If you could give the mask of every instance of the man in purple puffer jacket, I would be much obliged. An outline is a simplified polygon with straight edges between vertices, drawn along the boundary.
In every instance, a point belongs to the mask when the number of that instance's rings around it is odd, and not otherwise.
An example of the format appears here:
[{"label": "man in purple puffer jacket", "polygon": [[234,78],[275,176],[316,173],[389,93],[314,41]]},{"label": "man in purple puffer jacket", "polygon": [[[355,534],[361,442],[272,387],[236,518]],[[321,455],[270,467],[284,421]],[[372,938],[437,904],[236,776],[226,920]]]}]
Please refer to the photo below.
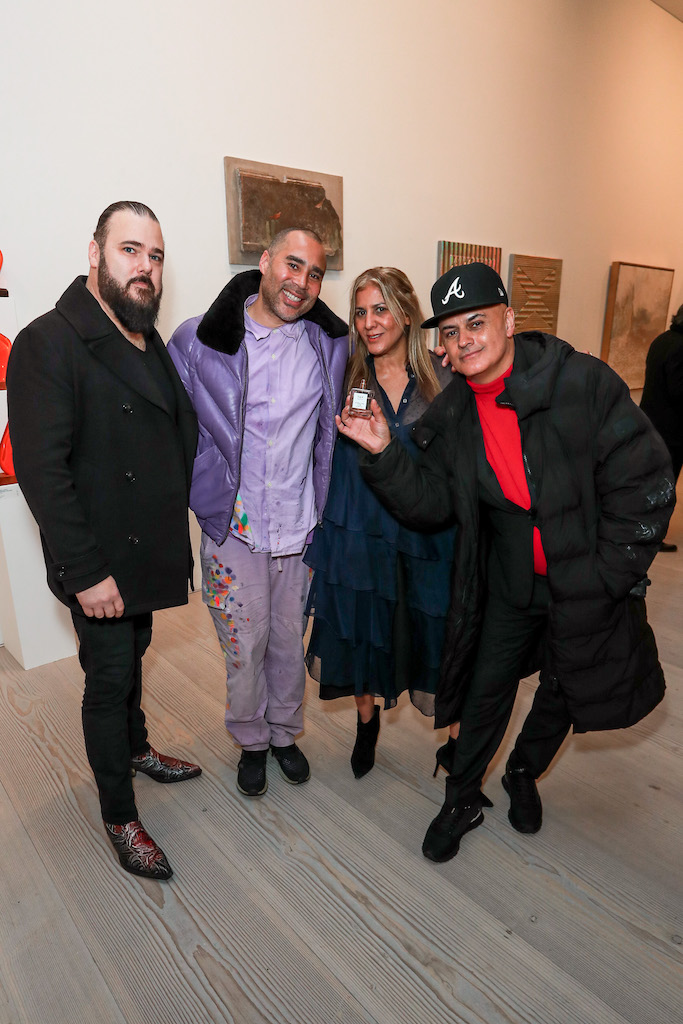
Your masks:
[{"label": "man in purple puffer jacket", "polygon": [[301,784],[311,776],[308,761],[293,740],[303,727],[302,704],[305,682],[301,632],[310,576],[302,557],[311,530],[322,515],[328,488],[336,430],[334,416],[340,410],[347,351],[347,326],[318,299],[326,264],[323,245],[315,232],[295,229],[280,232],[262,255],[258,270],[239,274],[229,282],[204,316],[189,319],[176,330],[167,347],[198,416],[199,438],[189,501],[202,529],[201,561],[203,601],[208,605],[226,661],[227,677],[226,727],[242,749],[236,787],[246,796],[260,796],[267,790],[266,761],[269,747],[288,783]]}]

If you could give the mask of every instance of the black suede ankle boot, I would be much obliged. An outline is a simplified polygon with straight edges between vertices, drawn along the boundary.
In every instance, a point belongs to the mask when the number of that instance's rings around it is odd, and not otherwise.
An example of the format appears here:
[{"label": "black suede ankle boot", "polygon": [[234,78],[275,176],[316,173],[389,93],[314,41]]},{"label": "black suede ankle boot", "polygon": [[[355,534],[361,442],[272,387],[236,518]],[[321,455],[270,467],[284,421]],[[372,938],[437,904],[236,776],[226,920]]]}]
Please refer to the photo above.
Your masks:
[{"label": "black suede ankle boot", "polygon": [[369,722],[363,723],[358,712],[357,723],[357,735],[350,761],[354,775],[357,779],[362,777],[368,773],[374,765],[375,757],[375,748],[378,736],[380,724],[379,707],[375,705],[372,718]]}]

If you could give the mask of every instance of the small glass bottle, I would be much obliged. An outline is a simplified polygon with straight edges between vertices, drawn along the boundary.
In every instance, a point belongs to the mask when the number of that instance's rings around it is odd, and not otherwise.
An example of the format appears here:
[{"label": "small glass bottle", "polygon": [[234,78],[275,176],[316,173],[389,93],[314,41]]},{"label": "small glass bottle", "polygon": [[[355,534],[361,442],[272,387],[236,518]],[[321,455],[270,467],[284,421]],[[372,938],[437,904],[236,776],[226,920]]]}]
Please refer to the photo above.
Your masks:
[{"label": "small glass bottle", "polygon": [[365,379],[361,379],[360,386],[352,388],[350,391],[351,400],[349,410],[349,415],[364,418],[370,418],[372,415],[370,404],[375,395],[373,389],[367,389]]}]

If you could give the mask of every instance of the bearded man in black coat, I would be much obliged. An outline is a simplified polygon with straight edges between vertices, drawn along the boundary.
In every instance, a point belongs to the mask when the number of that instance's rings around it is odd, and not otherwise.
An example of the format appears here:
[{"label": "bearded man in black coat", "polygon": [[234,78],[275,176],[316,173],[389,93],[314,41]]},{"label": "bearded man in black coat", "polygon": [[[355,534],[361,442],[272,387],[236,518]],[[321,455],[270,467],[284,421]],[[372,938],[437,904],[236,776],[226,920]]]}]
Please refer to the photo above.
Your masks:
[{"label": "bearded man in black coat", "polygon": [[52,311],[34,321],[17,335],[9,361],[7,378],[10,433],[17,479],[40,529],[49,587],[70,610],[80,643],[79,657],[86,676],[82,712],[86,752],[97,783],[105,828],[125,870],[164,881],[173,874],[166,857],[139,822],[131,778],[138,770],[161,782],[177,782],[201,774],[199,766],[160,754],[149,744],[141,702],[141,659],[151,640],[152,610],[186,603],[191,561],[187,512],[190,476],[197,440],[196,416],[155,327],[162,291],[164,244],[158,220],[149,208],[136,202],[117,202],[103,211],[89,247],[89,274],[74,280]]},{"label": "bearded man in black coat", "polygon": [[413,529],[435,529],[453,517],[457,524],[451,594],[435,708],[435,728],[460,723],[459,734],[438,751],[437,760],[448,772],[445,804],[426,832],[422,853],[432,861],[446,861],[456,854],[463,835],[483,823],[483,806],[492,806],[481,790],[483,776],[505,733],[520,678],[541,669],[533,705],[507,763],[503,784],[510,797],[509,821],[520,833],[536,833],[542,824],[542,806],[535,781],[548,767],[572,726],[575,732],[629,727],[647,714],[664,696],[664,679],[645,609],[646,573],[664,535],[675,500],[673,472],[666,448],[645,415],[635,406],[623,381],[605,364],[550,335],[537,332],[514,333],[514,314],[500,276],[485,264],[475,263],[450,269],[432,288],[433,317],[421,326],[437,326],[455,377],[413,429],[421,456],[416,463],[390,433],[376,401],[370,419],[354,419],[348,401],[337,426],[368,451],[360,455],[363,475],[395,517]]}]

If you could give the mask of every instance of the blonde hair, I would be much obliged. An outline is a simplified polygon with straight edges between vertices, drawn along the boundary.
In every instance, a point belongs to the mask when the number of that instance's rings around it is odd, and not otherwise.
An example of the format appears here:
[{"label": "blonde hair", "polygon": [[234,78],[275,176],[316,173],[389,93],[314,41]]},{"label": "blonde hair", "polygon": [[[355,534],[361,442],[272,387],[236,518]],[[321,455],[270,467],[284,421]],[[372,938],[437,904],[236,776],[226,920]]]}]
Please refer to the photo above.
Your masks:
[{"label": "blonde hair", "polygon": [[358,386],[361,380],[369,378],[368,350],[355,328],[356,295],[361,289],[374,285],[379,289],[386,305],[397,324],[403,325],[408,318],[405,328],[407,343],[408,361],[415,375],[418,388],[423,397],[431,402],[441,389],[430,359],[425,333],[420,326],[424,318],[418,298],[410,281],[401,270],[391,267],[375,267],[365,271],[356,278],[352,286],[349,320],[350,361],[347,372],[349,387]]}]

